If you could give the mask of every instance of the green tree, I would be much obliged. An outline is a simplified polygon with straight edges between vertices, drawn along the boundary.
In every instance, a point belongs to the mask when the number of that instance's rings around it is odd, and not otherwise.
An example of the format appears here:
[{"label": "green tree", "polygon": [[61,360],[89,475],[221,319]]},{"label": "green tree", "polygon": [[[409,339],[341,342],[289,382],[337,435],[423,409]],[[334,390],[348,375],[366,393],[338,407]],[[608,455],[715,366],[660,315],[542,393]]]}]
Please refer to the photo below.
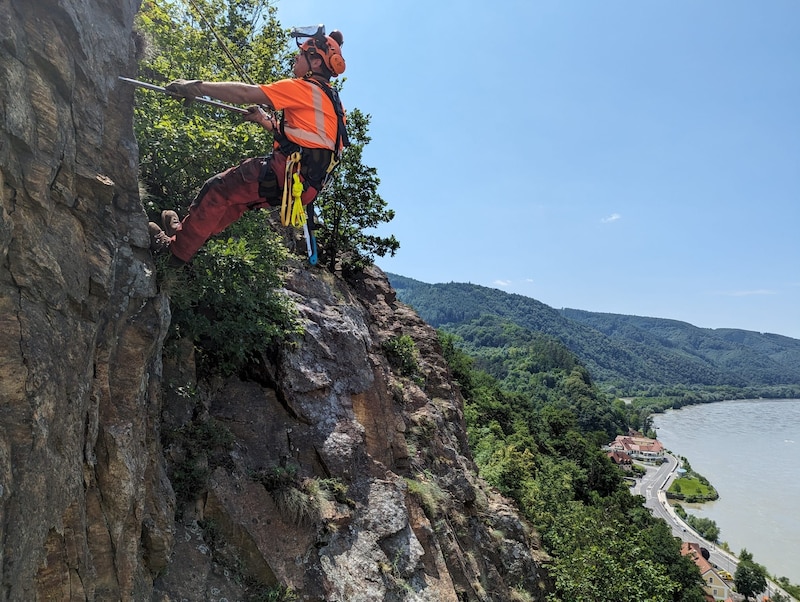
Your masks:
[{"label": "green tree", "polygon": [[687,518],[687,523],[705,539],[712,542],[717,542],[720,534],[720,530],[717,524],[711,519],[698,517],[690,515]]},{"label": "green tree", "polygon": [[281,242],[270,234],[269,224],[250,219],[244,225],[252,225],[252,230],[239,238],[216,239],[209,241],[205,250],[195,257],[190,274],[167,271],[161,279],[170,292],[171,320],[168,343],[183,339],[191,340],[199,352],[197,358],[201,368],[227,374],[235,373],[259,357],[271,342],[281,340],[300,329],[293,306],[287,297],[279,292],[281,281],[275,266],[285,262],[286,251]]},{"label": "green tree", "polygon": [[681,555],[681,541],[673,536],[670,528],[665,521],[658,520],[653,522],[650,528],[643,530],[640,542],[643,548],[647,549],[655,561],[666,568],[666,572],[674,582],[678,584],[678,588],[673,596],[673,600],[684,602],[705,602],[706,599],[702,590],[703,580],[698,568],[689,557]]},{"label": "green tree", "polygon": [[[680,545],[664,522],[656,520],[643,505],[643,498],[631,496],[619,473],[584,430],[593,420],[579,421],[575,413],[588,401],[597,415],[603,415],[603,399],[576,366],[573,359],[557,352],[558,348],[531,346],[541,351],[529,365],[537,365],[539,372],[532,376],[550,384],[528,390],[527,394],[507,392],[495,378],[474,367],[479,364],[458,347],[463,341],[453,335],[440,333],[444,355],[464,394],[469,443],[482,476],[517,502],[528,520],[536,526],[544,548],[553,558],[549,570],[557,589],[550,598],[551,602],[613,600],[680,602],[702,602],[701,577],[696,565],[680,555]],[[479,327],[467,336],[481,336]],[[580,399],[569,398],[570,392]]]},{"label": "green tree", "polygon": [[678,586],[651,557],[651,553],[642,546],[634,532],[623,530],[603,516],[603,510],[573,503],[569,504],[566,512],[562,512],[556,525],[550,534],[550,544],[555,557],[551,574],[555,577],[558,593],[548,598],[553,602],[593,602],[599,600],[611,600],[671,602]]},{"label": "green tree", "polygon": [[[255,0],[196,0],[195,5],[202,11],[203,19],[187,3],[164,0],[145,0],[137,16],[137,29],[143,50],[139,65],[140,77],[150,82],[163,85],[176,78],[243,81],[242,77],[215,36],[214,32],[222,38],[229,52],[254,81],[271,81],[288,75],[288,37],[275,18],[275,8]],[[147,210],[154,218],[165,208],[184,210],[207,177],[241,161],[242,157],[266,155],[272,144],[272,136],[262,128],[242,120],[241,115],[198,103],[187,105],[168,95],[136,89],[135,130],[139,147],[140,177],[147,194]],[[204,20],[212,23],[213,33]]]},{"label": "green tree", "polygon": [[761,592],[765,590],[767,574],[765,567],[758,564],[753,561],[752,554],[745,549],[743,549],[740,555],[738,564],[734,576],[734,582],[737,592],[744,596],[746,600],[754,598]]},{"label": "green tree", "polygon": [[378,193],[379,179],[375,168],[364,165],[362,161],[363,149],[371,139],[368,135],[370,116],[354,108],[347,116],[347,129],[351,145],[343,151],[341,160],[317,202],[322,214],[322,223],[317,233],[320,245],[320,254],[330,270],[334,270],[338,259],[342,260],[342,268],[345,273],[363,268],[373,262],[375,256],[394,255],[400,245],[393,235],[383,237],[369,230],[394,219],[394,211],[387,208],[387,204]]},{"label": "green tree", "polygon": [[[271,230],[267,212],[250,212],[203,248],[194,259],[190,271],[162,273],[161,283],[170,294],[172,318],[166,349],[177,340],[190,340],[201,352],[198,356],[204,368],[229,373],[236,372],[275,341],[297,331],[290,300],[280,293],[280,266],[286,262],[286,252],[277,233]],[[248,156],[265,155],[273,140],[262,128],[243,122],[240,115],[195,103],[187,107],[168,95],[137,89],[134,126],[140,153],[140,173],[146,209],[154,221],[158,221],[161,210],[168,208],[182,212],[206,178]],[[142,79],[162,84],[176,78],[238,80],[242,78],[204,20],[190,5],[162,0],[145,0],[137,17],[137,31],[143,48],[139,68]],[[285,49],[288,38],[275,19],[275,9],[256,0],[196,0],[195,4],[237,60],[257,81],[277,77],[286,73]]]},{"label": "green tree", "polygon": [[528,447],[521,449],[514,445],[506,445],[497,447],[482,469],[482,474],[488,482],[497,487],[504,494],[519,499],[525,483],[533,472],[535,464],[533,455]]}]

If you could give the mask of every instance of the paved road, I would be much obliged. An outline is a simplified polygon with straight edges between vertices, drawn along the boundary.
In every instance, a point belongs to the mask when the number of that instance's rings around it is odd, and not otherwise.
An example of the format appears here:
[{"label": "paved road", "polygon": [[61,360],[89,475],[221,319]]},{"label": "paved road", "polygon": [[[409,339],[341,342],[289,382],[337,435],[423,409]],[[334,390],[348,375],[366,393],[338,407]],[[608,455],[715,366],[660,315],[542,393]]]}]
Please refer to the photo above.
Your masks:
[{"label": "paved road", "polygon": [[[672,531],[673,535],[684,541],[698,543],[709,551],[711,563],[720,569],[724,570],[733,575],[737,567],[738,559],[724,550],[720,549],[713,543],[702,538],[676,515],[671,505],[667,503],[666,492],[670,484],[675,477],[678,466],[678,459],[670,454],[665,454],[666,462],[659,465],[644,465],[647,471],[630,489],[633,494],[640,495],[645,498],[645,506],[650,509],[653,515],[666,521]],[[776,584],[768,581],[768,588],[764,595],[779,591],[789,599],[793,599]]]}]

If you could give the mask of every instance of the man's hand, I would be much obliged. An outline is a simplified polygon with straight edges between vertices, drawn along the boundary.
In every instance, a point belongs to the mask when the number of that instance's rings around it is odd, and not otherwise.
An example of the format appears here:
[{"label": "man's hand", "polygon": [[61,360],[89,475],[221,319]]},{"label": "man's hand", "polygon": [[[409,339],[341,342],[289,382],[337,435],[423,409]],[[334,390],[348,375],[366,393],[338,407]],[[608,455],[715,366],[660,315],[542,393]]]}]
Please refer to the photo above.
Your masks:
[{"label": "man's hand", "polygon": [[242,116],[244,120],[256,123],[267,129],[269,131],[274,131],[275,127],[275,124],[272,118],[259,106],[255,105],[247,107],[247,113]]},{"label": "man's hand", "polygon": [[193,80],[177,79],[165,86],[165,90],[177,96],[183,97],[190,100],[203,95],[200,91],[200,85],[203,83],[202,80]]},{"label": "man's hand", "polygon": [[243,116],[243,120],[249,121],[263,125],[268,121],[268,117],[265,111],[261,107],[255,105],[247,107],[248,113]]}]

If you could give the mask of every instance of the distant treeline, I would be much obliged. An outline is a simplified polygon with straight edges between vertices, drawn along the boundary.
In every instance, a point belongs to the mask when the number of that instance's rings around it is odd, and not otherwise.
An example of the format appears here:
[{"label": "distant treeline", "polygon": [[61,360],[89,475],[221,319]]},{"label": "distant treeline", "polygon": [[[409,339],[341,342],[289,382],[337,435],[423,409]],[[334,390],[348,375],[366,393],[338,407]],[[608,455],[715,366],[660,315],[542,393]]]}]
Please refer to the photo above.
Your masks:
[{"label": "distant treeline", "polygon": [[457,335],[464,349],[478,361],[480,367],[499,379],[512,391],[530,386],[532,372],[545,358],[530,354],[530,345],[544,341],[557,342],[576,356],[602,390],[622,398],[642,398],[636,404],[656,411],[695,403],[740,398],[800,398],[800,339],[733,329],[702,329],[687,323],[665,319],[598,313],[569,309],[557,310],[530,298],[476,285],[463,283],[427,284],[401,276],[388,274],[400,300],[410,305],[432,326]]}]

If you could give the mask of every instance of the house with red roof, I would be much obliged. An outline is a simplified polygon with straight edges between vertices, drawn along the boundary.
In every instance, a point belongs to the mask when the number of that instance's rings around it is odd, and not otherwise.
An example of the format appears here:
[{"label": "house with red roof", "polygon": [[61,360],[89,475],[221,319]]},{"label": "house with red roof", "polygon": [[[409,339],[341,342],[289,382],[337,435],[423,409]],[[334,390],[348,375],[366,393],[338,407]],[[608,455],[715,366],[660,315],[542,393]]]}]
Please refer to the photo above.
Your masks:
[{"label": "house with red roof", "polygon": [[632,458],[626,453],[621,451],[615,450],[607,451],[607,455],[613,463],[621,468],[625,471],[631,471],[633,462]]},{"label": "house with red roof", "polygon": [[618,435],[614,441],[608,446],[611,451],[615,451],[624,452],[633,459],[639,460],[660,462],[664,456],[665,450],[662,444],[656,439],[651,439],[643,436],[627,435]]},{"label": "house with red roof", "polygon": [[703,588],[707,595],[713,596],[713,600],[725,601],[732,595],[732,589],[702,553],[702,549],[699,544],[692,542],[682,542],[681,554],[690,558],[699,568],[704,584]]}]

